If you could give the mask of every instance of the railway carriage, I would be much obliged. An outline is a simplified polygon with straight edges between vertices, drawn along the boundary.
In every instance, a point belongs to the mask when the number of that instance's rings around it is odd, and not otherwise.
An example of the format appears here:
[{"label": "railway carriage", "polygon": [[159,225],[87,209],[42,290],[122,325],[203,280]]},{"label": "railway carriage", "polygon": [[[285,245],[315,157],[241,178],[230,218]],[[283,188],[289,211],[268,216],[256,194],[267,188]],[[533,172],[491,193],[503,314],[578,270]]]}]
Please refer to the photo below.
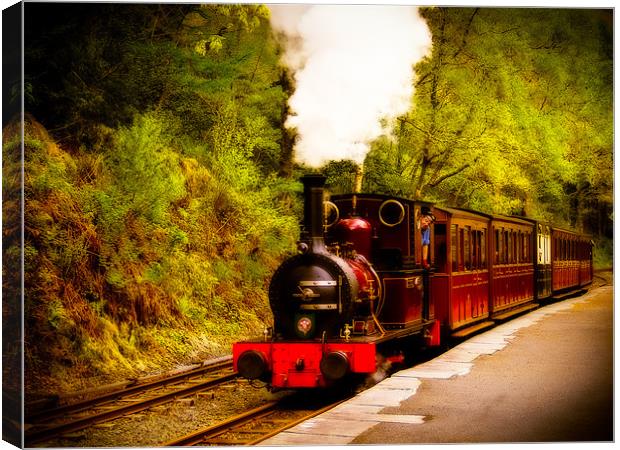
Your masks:
[{"label": "railway carriage", "polygon": [[592,282],[592,245],[590,237],[578,234],[572,231],[553,227],[551,233],[552,271],[552,288],[554,293],[560,293],[574,290],[587,285]]},{"label": "railway carriage", "polygon": [[532,223],[515,217],[493,216],[491,221],[490,246],[492,253],[490,260],[490,266],[492,282],[490,286],[491,290],[491,301],[490,305],[491,317],[496,320],[503,320],[516,314],[525,312],[539,305],[533,303],[535,282],[534,277],[533,237],[534,233],[534,227]]},{"label": "railway carriage", "polygon": [[455,337],[463,337],[495,324],[490,320],[489,293],[488,238],[491,220],[490,216],[470,211],[441,207],[433,209],[436,219],[434,226],[435,269],[430,280],[430,295],[434,302],[436,315],[443,328],[443,334]]},{"label": "railway carriage", "polygon": [[[586,286],[592,281],[592,243],[588,237],[530,219],[485,214],[456,208],[438,207],[430,203],[382,195],[355,193],[324,198],[325,176],[304,176],[304,216],[297,254],[286,259],[273,275],[269,290],[269,299],[274,319],[274,329],[266,330],[262,339],[238,342],[233,345],[233,365],[242,377],[264,380],[274,388],[313,388],[330,386],[356,375],[366,375],[375,371],[377,361],[400,358],[415,345],[438,346],[447,338],[461,338],[536,307],[539,301]],[[423,257],[422,216],[433,216],[435,220],[430,229],[429,267]]]},{"label": "railway carriage", "polygon": [[579,262],[579,279],[580,287],[584,287],[590,285],[593,280],[593,266],[592,262],[593,256],[593,243],[590,236],[580,235],[578,238],[578,244],[577,255]]}]

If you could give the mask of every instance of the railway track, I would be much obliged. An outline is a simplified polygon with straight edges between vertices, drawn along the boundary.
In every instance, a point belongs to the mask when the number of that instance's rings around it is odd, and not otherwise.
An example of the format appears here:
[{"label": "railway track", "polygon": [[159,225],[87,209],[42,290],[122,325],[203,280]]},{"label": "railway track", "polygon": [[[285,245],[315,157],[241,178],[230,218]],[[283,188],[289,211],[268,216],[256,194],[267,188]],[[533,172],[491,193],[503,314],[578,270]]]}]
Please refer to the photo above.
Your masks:
[{"label": "railway track", "polygon": [[93,425],[149,409],[156,406],[193,395],[199,392],[211,389],[235,379],[238,375],[233,371],[231,360],[211,365],[202,367],[151,382],[135,385],[85,401],[41,411],[26,417],[26,446],[46,441],[65,434],[83,429]]},{"label": "railway track", "polygon": [[347,399],[341,399],[337,401],[302,409],[286,406],[291,402],[283,401],[273,401],[216,424],[162,444],[166,447],[193,446],[227,446],[254,445],[285,430],[326,411],[334,407]]}]

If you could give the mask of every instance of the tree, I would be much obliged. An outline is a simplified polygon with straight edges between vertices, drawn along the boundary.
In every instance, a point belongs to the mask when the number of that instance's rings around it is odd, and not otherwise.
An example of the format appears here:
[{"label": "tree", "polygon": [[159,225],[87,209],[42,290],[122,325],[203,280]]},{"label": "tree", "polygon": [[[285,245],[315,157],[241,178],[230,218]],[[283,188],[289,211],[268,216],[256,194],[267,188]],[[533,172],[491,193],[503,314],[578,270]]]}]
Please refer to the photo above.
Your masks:
[{"label": "tree", "polygon": [[[433,54],[416,66],[417,80],[413,109],[396,123],[395,140],[383,139],[376,141],[364,166],[378,169],[370,176],[375,187],[416,198],[426,198],[497,213],[524,213],[541,218],[580,222],[579,214],[590,195],[599,195],[601,200],[608,202],[611,164],[611,68],[609,11],[469,8],[425,8],[423,13],[433,34]],[[598,156],[593,164],[592,153]]]}]

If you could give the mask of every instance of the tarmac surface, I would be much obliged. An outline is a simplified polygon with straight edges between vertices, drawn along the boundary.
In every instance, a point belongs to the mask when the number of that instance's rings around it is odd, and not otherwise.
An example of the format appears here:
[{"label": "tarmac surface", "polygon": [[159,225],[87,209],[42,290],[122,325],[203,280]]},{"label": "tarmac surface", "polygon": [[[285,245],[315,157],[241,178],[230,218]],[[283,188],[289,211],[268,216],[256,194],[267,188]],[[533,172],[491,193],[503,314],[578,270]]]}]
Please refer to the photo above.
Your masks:
[{"label": "tarmac surface", "polygon": [[300,445],[482,443],[610,442],[614,440],[613,341],[613,286],[603,285],[582,296],[545,306],[469,339],[432,360],[395,374],[330,411],[287,430],[261,443],[265,446],[296,446]]}]

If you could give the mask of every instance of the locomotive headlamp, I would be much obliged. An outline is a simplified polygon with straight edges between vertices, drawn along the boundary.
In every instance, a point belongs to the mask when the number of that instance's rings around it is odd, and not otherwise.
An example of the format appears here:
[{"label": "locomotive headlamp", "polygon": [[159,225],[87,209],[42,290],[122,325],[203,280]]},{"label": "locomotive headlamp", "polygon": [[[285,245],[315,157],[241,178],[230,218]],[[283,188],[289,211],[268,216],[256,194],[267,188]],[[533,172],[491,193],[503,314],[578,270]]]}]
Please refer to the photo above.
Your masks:
[{"label": "locomotive headlamp", "polygon": [[320,368],[321,372],[326,379],[333,381],[343,378],[349,371],[349,359],[346,353],[342,351],[334,351],[324,355],[320,362]]},{"label": "locomotive headlamp", "polygon": [[300,337],[308,337],[314,329],[314,322],[311,316],[303,315],[298,318],[296,324],[296,331]]}]

